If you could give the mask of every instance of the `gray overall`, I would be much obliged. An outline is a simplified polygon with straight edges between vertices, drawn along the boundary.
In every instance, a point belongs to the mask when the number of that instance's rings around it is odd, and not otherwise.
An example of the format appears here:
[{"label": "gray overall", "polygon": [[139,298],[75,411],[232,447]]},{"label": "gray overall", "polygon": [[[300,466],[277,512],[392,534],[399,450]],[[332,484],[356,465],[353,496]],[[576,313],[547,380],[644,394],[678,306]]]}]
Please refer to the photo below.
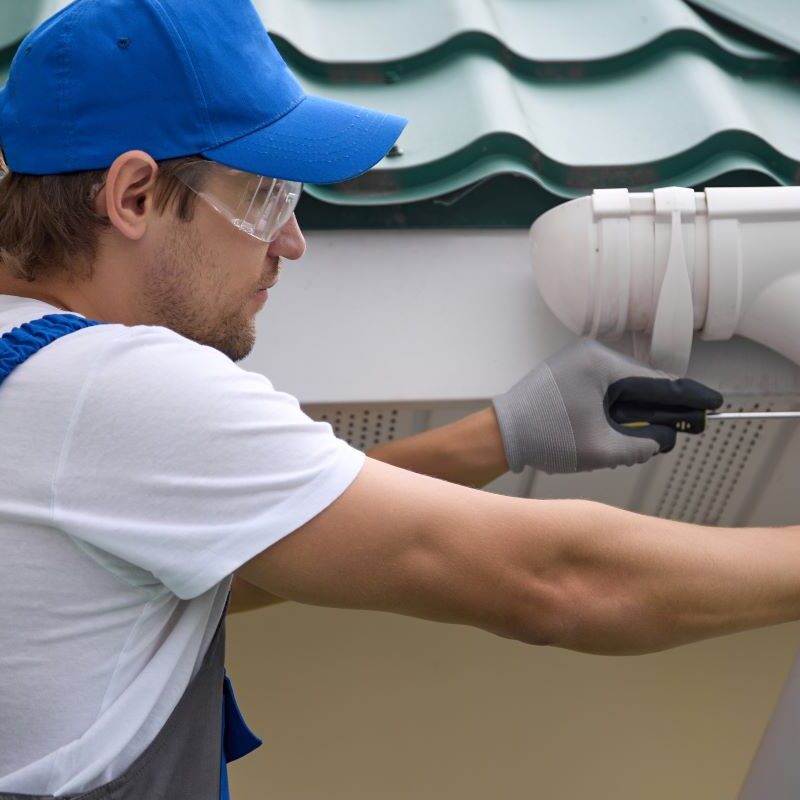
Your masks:
[{"label": "gray overall", "polygon": [[[248,729],[238,710],[230,682],[224,672],[225,644],[225,611],[200,667],[164,726],[149,746],[125,772],[110,782],[87,792],[60,797],[72,800],[227,800],[229,796],[226,763],[247,754],[262,742]],[[14,329],[0,338],[0,383],[16,367],[44,346],[70,332],[99,323],[68,314],[52,314]],[[0,800],[52,800],[52,796],[0,793]]]}]

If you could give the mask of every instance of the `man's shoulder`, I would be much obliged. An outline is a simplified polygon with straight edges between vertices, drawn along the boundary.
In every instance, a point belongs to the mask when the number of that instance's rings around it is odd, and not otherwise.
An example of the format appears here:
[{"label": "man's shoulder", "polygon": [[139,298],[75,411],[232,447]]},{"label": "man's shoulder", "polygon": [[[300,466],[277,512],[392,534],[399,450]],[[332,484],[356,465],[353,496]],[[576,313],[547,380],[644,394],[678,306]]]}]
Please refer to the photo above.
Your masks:
[{"label": "man's shoulder", "polygon": [[107,400],[117,405],[131,403],[141,407],[156,402],[160,404],[205,405],[217,398],[230,403],[238,395],[257,385],[261,391],[273,391],[271,383],[263,376],[245,371],[220,351],[192,340],[166,327],[153,325],[102,324],[80,330],[66,336],[60,354],[53,353],[53,360],[58,362],[62,369],[76,369],[86,387],[85,393],[99,402]]},{"label": "man's shoulder", "polygon": [[241,371],[239,367],[220,351],[190,339],[167,327],[155,325],[126,325],[115,323],[104,323],[79,330],[63,338],[63,342],[73,351],[64,355],[80,356],[94,362],[100,367],[115,362],[124,361],[126,367],[147,373],[161,373],[175,369],[185,372],[201,366],[206,369],[213,364],[217,369]]},{"label": "man's shoulder", "polygon": [[222,354],[179,333],[165,326],[143,324],[133,325],[100,322],[100,323],[75,332],[68,336],[79,336],[81,331],[85,331],[87,338],[86,345],[90,344],[92,339],[103,344],[116,343],[120,347],[133,352],[151,348],[167,347],[174,348],[178,347],[184,350],[211,350],[221,356]]}]

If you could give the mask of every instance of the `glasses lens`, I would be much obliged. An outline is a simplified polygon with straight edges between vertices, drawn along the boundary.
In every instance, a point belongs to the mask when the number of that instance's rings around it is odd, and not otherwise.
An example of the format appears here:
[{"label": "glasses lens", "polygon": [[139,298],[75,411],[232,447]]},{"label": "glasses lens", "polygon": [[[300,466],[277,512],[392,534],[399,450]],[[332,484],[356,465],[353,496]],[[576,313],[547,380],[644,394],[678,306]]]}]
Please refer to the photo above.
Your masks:
[{"label": "glasses lens", "polygon": [[271,242],[276,238],[280,230],[289,220],[296,206],[302,191],[302,183],[271,178],[237,170],[209,161],[192,163],[178,173],[179,179],[200,196],[240,230],[265,242]]}]

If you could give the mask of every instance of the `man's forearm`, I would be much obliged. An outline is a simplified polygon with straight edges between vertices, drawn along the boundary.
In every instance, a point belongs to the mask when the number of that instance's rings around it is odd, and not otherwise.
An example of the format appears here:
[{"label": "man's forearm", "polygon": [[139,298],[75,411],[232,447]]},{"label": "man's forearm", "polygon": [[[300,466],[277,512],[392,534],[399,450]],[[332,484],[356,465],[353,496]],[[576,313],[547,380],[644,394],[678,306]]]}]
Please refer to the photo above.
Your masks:
[{"label": "man's forearm", "polygon": [[474,488],[482,487],[506,472],[508,468],[494,410],[489,406],[456,422],[406,438],[376,446],[366,453],[372,458],[411,471]]},{"label": "man's forearm", "polygon": [[[533,640],[592,653],[624,654],[654,651],[728,633],[800,619],[800,528],[721,529],[647,517],[595,503],[579,501],[545,501],[535,517],[550,530],[557,532],[558,548],[545,569],[544,598],[554,602],[560,613],[541,631],[534,631]],[[519,536],[511,558],[524,565],[531,534]],[[528,561],[532,575],[542,576],[541,550]]]}]

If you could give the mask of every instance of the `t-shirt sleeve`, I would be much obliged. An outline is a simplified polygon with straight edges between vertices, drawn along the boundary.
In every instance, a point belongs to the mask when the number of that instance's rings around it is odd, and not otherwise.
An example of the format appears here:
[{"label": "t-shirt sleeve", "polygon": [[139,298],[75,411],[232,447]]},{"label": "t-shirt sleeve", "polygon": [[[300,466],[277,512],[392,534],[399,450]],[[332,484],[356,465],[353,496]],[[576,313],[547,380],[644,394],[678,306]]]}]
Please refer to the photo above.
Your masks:
[{"label": "t-shirt sleeve", "polygon": [[251,558],[315,517],[345,491],[363,466],[365,455],[334,435],[330,424],[309,419],[293,396],[276,390],[265,376],[244,370],[215,349],[197,344],[163,327],[137,326],[120,330],[101,351],[76,403],[53,483],[53,523],[70,535],[150,572],[180,598],[193,598],[214,586]]}]

